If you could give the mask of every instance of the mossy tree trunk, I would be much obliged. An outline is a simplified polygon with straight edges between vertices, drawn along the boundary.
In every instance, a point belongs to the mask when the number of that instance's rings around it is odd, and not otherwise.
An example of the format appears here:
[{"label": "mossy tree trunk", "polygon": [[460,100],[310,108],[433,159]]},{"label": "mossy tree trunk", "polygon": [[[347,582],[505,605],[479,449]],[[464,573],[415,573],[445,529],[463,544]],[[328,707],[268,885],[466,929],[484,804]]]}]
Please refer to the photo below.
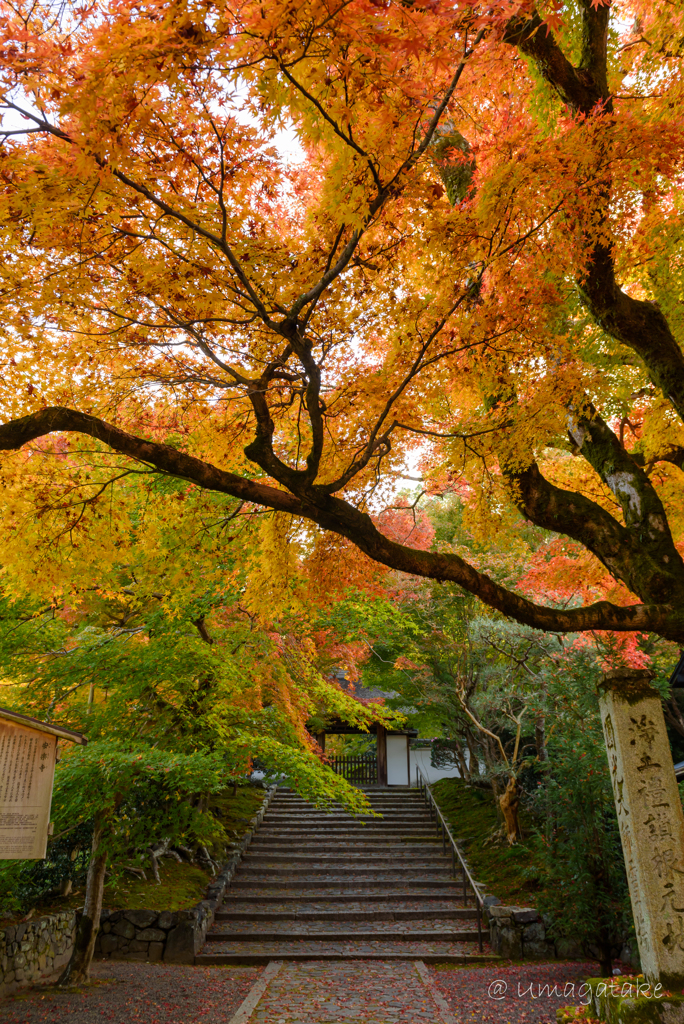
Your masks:
[{"label": "mossy tree trunk", "polygon": [[505,790],[503,794],[499,797],[499,803],[504,819],[509,844],[514,845],[521,837],[521,833],[518,814],[520,801],[518,782],[516,777],[511,775]]},{"label": "mossy tree trunk", "polygon": [[79,917],[74,945],[71,958],[58,981],[56,986],[66,988],[87,984],[89,980],[89,972],[100,924],[107,857],[107,853],[102,848],[102,840],[104,829],[103,822],[97,822],[93,838],[91,858],[88,871],[84,907]]}]

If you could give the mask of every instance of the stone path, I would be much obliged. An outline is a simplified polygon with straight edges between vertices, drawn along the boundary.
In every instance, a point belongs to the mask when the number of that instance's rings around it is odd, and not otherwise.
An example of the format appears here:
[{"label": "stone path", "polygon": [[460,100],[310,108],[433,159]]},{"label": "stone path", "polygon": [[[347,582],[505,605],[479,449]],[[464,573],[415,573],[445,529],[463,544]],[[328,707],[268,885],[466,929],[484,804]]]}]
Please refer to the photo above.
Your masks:
[{"label": "stone path", "polygon": [[418,961],[335,963],[310,961],[303,964],[283,961],[267,967],[257,999],[248,1000],[243,1013],[238,1013],[230,1024],[555,1024],[557,1007],[568,1005],[581,1005],[583,979],[591,972],[592,964],[585,962],[513,965],[509,962],[452,968],[429,968]]},{"label": "stone path", "polygon": [[506,962],[433,969],[414,961],[367,961],[274,963],[265,968],[226,968],[102,961],[92,965],[96,984],[82,991],[66,994],[36,987],[0,1005],[0,1020],[5,1024],[229,1024],[554,1024],[557,1006],[581,1003],[580,987],[583,978],[596,972],[594,963],[513,964]]},{"label": "stone path", "polygon": [[331,964],[312,961],[305,963],[284,963],[281,971],[270,983],[264,995],[248,1020],[250,1024],[361,1024],[441,1024],[443,1020],[433,997],[423,983],[413,962],[404,961],[391,964],[374,961],[357,964],[348,962]]},{"label": "stone path", "polygon": [[383,817],[353,817],[339,809],[323,813],[290,791],[278,791],[240,867],[196,962],[204,964],[260,964],[275,960],[389,960],[462,963],[494,958],[483,931],[483,952],[479,952],[477,918],[471,893],[469,903],[464,903],[461,880],[454,880],[452,856],[444,850],[429,812],[417,790],[402,788],[367,790],[373,811]]}]

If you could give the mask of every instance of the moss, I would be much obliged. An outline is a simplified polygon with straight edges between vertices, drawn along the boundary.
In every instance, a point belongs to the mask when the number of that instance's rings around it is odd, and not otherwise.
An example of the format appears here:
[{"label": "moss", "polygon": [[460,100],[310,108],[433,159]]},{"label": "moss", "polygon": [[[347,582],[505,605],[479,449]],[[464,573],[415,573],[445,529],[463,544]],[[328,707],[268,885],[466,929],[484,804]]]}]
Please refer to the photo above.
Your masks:
[{"label": "moss", "polygon": [[658,698],[659,694],[652,686],[654,674],[651,670],[617,669],[605,673],[602,680],[599,684],[599,689],[603,690],[612,691],[629,705],[635,704],[646,698]]},{"label": "moss", "polygon": [[[194,865],[163,858],[159,866],[161,885],[154,882],[148,865],[144,865],[148,877],[147,882],[125,873],[115,875],[105,886],[103,906],[110,910],[123,909],[142,909],[177,910],[191,907],[202,899],[211,877],[210,873]],[[230,843],[236,843],[246,833],[251,819],[263,802],[265,791],[251,786],[239,787],[235,795],[228,789],[213,801],[212,811],[217,814],[225,828]],[[34,905],[32,919],[43,915],[82,907],[85,893],[85,879],[67,897],[46,895]],[[1,924],[17,923],[24,915],[23,911],[10,920],[7,916]]]},{"label": "moss", "polygon": [[432,148],[433,158],[452,206],[468,197],[471,191],[472,183],[475,167],[475,161],[469,157],[471,147],[465,138],[457,131],[451,131],[446,134],[438,134]]},{"label": "moss", "polygon": [[[532,838],[511,846],[504,840],[491,839],[500,828],[493,793],[489,790],[469,785],[458,779],[442,779],[433,786],[433,792],[455,838],[466,858],[473,878],[484,885],[485,890],[495,895],[505,904],[532,904],[541,887],[534,878],[537,855],[536,841]],[[530,834],[530,822],[522,811],[521,818],[523,837]]]},{"label": "moss", "polygon": [[105,886],[103,905],[109,909],[142,909],[177,910],[191,907],[201,900],[211,877],[210,873],[196,866],[164,860],[160,866],[161,884],[157,885],[152,879],[145,881],[129,876],[120,877]]},{"label": "moss", "polygon": [[610,980],[589,978],[587,982],[591,989],[593,1010],[598,1013],[599,1019],[610,1024],[658,1024],[682,1020],[684,1008],[684,995],[664,992],[662,984],[655,987],[644,980],[643,975],[636,978],[621,976]]}]

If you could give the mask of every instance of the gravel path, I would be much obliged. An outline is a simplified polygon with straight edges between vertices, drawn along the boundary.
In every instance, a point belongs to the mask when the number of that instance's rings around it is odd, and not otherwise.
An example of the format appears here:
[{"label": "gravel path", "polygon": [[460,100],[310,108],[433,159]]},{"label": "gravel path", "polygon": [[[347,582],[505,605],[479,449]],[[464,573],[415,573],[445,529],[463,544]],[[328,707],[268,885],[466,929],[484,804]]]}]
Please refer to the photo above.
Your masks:
[{"label": "gravel path", "polygon": [[567,1005],[581,1005],[583,998],[580,989],[584,978],[597,976],[598,963],[590,961],[580,962],[556,962],[540,964],[511,965],[509,961],[502,964],[462,968],[428,968],[440,991],[446,999],[458,1024],[555,1024],[557,1008]]},{"label": "gravel path", "polygon": [[36,989],[12,998],[0,1006],[0,1018],[4,1024],[227,1024],[261,973],[261,968],[218,968],[101,961],[92,965],[92,977],[101,982],[78,993],[58,993]]}]

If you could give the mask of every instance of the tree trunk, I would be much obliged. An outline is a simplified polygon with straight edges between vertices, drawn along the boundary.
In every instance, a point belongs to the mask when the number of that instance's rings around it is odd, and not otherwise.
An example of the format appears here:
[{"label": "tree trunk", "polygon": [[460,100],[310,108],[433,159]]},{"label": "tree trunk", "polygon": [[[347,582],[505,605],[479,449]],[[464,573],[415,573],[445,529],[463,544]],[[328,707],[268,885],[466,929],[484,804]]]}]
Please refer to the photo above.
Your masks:
[{"label": "tree trunk", "polygon": [[605,978],[612,978],[612,959],[609,955],[608,957],[600,960],[601,976]]},{"label": "tree trunk", "polygon": [[470,771],[468,767],[467,760],[464,753],[462,745],[457,737],[454,736],[453,740],[456,751],[459,766],[459,770],[463,779],[468,782],[470,781]]},{"label": "tree trunk", "polygon": [[600,966],[601,977],[606,978],[612,978],[612,972],[613,966],[611,937],[603,929],[595,940],[595,944],[591,943],[585,948],[584,952],[599,962]]},{"label": "tree trunk", "polygon": [[512,845],[516,843],[520,838],[520,829],[518,817],[519,801],[520,803],[517,780],[513,775],[509,779],[505,792],[499,799],[499,802],[506,826],[508,842]]},{"label": "tree trunk", "polygon": [[667,721],[679,735],[684,737],[684,716],[674,693],[671,693],[670,697],[663,703],[664,712]]},{"label": "tree trunk", "polygon": [[535,744],[538,761],[542,763],[547,760],[547,754],[545,742],[545,718],[542,716],[538,716],[535,721]]},{"label": "tree trunk", "polygon": [[480,776],[479,758],[476,751],[474,741],[470,729],[466,733],[466,739],[469,755],[469,767],[470,775],[476,777]]},{"label": "tree trunk", "polygon": [[71,958],[58,981],[56,986],[67,988],[89,983],[89,970],[93,955],[100,923],[107,856],[107,852],[100,852],[103,829],[102,823],[97,823],[94,831],[90,863],[88,870],[85,899],[83,911],[78,920],[76,935]]}]

